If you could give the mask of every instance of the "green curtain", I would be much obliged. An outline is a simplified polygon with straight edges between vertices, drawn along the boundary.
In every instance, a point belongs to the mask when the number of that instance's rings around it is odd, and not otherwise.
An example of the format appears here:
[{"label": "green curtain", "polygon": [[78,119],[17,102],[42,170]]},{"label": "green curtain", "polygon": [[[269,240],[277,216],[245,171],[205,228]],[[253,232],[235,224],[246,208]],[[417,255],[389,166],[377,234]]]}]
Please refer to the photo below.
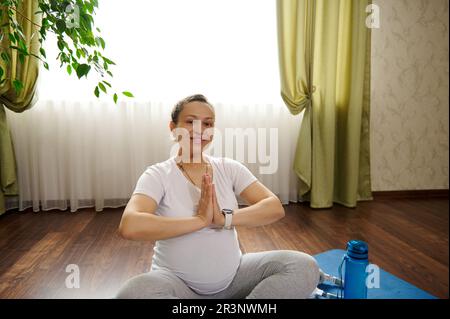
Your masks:
[{"label": "green curtain", "polygon": [[[0,58],[0,65],[4,70],[6,81],[0,84],[0,214],[5,213],[5,206],[4,204],[5,196],[12,195],[18,195],[17,175],[13,145],[6,117],[5,106],[9,109],[15,112],[22,112],[32,106],[35,102],[37,98],[36,89],[39,70],[39,61],[37,58],[30,56],[25,57],[23,65],[19,60],[18,52],[8,48],[11,44],[9,38],[6,34],[1,40],[0,52],[8,52],[10,57],[9,63]],[[39,56],[39,26],[41,22],[41,15],[35,14],[38,10],[38,0],[26,0],[21,2],[15,13],[18,24],[22,27],[24,35],[27,40],[27,46],[30,52]],[[12,84],[15,79],[21,80],[25,87],[17,95]],[[2,16],[1,26],[8,21],[8,17],[5,11]],[[1,9],[6,10],[2,6]],[[1,30],[5,31],[5,27]]]},{"label": "green curtain", "polygon": [[311,208],[325,208],[333,206],[334,202],[350,207],[355,207],[358,200],[371,200],[370,153],[369,128],[370,120],[370,67],[371,35],[370,28],[366,27],[366,7],[371,4],[371,0],[277,0],[277,20],[281,91],[281,95],[290,112],[294,115],[304,112],[298,139],[293,168],[299,178],[299,195],[310,203]]}]

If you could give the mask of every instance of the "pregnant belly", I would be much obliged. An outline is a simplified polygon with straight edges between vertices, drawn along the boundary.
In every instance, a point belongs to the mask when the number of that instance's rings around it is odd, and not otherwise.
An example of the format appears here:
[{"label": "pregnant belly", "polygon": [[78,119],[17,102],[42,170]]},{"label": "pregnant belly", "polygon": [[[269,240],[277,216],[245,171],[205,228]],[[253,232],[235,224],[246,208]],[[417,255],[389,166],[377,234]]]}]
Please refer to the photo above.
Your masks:
[{"label": "pregnant belly", "polygon": [[166,269],[171,271],[179,277],[196,292],[202,294],[213,294],[225,289],[234,277],[240,262],[241,253],[236,231],[232,230],[214,229],[205,228],[196,232],[173,238],[157,241],[154,250],[152,265],[152,269]]}]

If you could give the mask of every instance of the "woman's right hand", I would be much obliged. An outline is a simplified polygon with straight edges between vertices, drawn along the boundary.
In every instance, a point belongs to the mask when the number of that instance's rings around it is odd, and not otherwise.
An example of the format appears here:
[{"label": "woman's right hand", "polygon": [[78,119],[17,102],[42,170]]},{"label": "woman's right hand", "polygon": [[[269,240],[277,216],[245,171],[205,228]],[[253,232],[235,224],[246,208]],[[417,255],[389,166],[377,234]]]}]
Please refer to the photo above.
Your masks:
[{"label": "woman's right hand", "polygon": [[204,173],[202,178],[201,197],[198,204],[197,217],[201,218],[204,223],[204,227],[208,226],[212,223],[213,219],[213,210],[212,191],[212,187],[211,178],[208,173]]}]

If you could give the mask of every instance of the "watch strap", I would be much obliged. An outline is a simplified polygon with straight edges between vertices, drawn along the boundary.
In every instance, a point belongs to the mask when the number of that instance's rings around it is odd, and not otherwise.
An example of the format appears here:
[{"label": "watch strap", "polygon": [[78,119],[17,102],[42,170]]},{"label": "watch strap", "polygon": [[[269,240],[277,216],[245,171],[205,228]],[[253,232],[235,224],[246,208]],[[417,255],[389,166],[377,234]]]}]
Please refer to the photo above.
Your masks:
[{"label": "watch strap", "polygon": [[224,228],[229,230],[230,229],[232,228],[232,214],[223,214],[225,215],[225,219]]},{"label": "watch strap", "polygon": [[224,224],[223,228],[226,229],[232,229],[232,217],[234,212],[232,209],[228,209],[224,208],[223,210],[222,208],[222,213],[224,216]]}]

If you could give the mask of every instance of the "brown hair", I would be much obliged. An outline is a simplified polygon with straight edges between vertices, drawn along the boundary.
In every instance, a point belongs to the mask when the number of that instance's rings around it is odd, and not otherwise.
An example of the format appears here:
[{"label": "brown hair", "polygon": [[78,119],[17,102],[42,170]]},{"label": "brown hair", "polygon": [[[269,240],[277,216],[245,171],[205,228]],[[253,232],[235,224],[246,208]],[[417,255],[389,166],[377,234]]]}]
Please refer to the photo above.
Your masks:
[{"label": "brown hair", "polygon": [[172,121],[176,124],[178,123],[179,114],[180,114],[186,104],[195,101],[207,103],[210,107],[214,110],[214,109],[213,105],[209,102],[205,96],[201,94],[196,94],[187,97],[177,102],[172,111],[171,114]]}]

